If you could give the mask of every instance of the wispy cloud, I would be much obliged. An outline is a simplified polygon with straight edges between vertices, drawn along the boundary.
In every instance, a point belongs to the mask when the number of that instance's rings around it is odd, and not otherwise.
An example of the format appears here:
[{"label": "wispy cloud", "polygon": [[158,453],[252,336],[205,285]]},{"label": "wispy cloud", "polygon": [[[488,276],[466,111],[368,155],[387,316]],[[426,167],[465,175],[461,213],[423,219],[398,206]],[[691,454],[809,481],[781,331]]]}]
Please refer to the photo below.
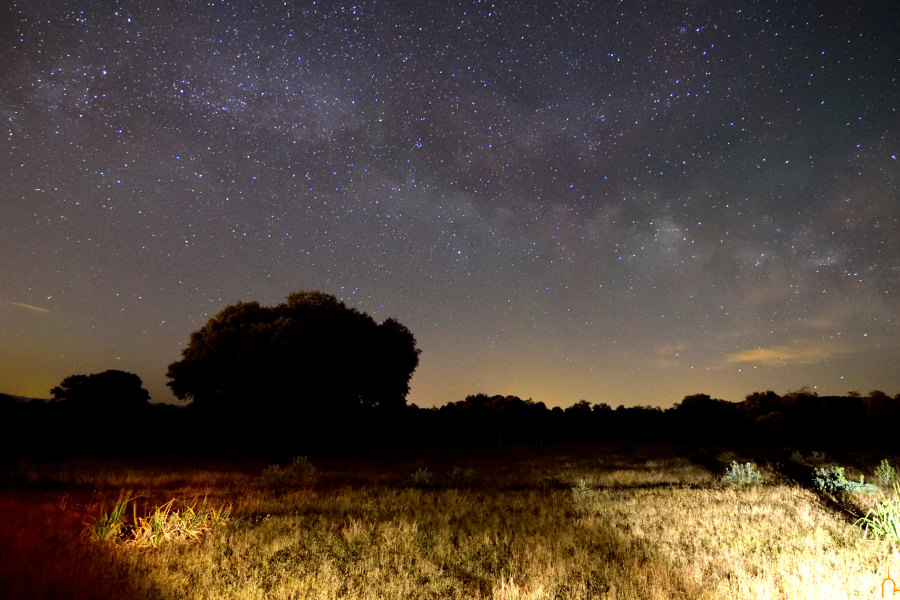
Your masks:
[{"label": "wispy cloud", "polygon": [[791,344],[769,348],[758,348],[739,351],[728,356],[728,363],[754,363],[773,366],[784,365],[813,364],[826,361],[840,355],[853,352],[853,350],[845,344],[837,342],[825,342],[805,340],[800,340]]},{"label": "wispy cloud", "polygon": [[32,305],[21,303],[16,302],[6,301],[6,303],[11,305],[30,310],[43,313],[48,313],[52,311],[44,308],[38,307]]}]

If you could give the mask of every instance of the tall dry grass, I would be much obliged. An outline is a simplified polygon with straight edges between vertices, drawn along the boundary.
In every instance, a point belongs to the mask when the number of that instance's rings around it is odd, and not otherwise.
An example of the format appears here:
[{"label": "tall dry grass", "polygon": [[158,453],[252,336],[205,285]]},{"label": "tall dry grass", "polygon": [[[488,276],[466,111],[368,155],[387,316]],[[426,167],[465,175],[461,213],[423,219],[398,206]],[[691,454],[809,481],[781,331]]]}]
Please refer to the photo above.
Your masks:
[{"label": "tall dry grass", "polygon": [[[865,539],[838,503],[807,489],[780,481],[775,473],[763,471],[770,484],[733,490],[721,484],[719,474],[675,456],[665,448],[641,448],[617,455],[607,447],[509,448],[500,453],[423,451],[423,456],[355,456],[310,458],[320,474],[314,486],[271,488],[261,484],[262,465],[210,472],[207,479],[194,470],[144,475],[144,487],[130,485],[149,504],[161,498],[208,496],[210,503],[234,505],[230,525],[212,530],[198,543],[165,544],[147,549],[94,542],[78,536],[82,522],[138,478],[126,476],[127,466],[103,465],[106,483],[84,464],[82,477],[98,490],[8,491],[0,494],[0,509],[6,515],[25,515],[23,525],[0,524],[0,584],[24,597],[56,597],[234,599],[322,598],[397,599],[448,598],[632,598],[880,598],[880,585],[888,570],[900,574],[900,557],[888,542]],[[412,473],[427,468],[434,476],[432,484],[412,486]],[[451,473],[471,469],[475,475],[463,483]],[[52,558],[53,567],[34,560]],[[849,498],[860,505],[872,498]],[[24,580],[39,580],[29,589]]]}]

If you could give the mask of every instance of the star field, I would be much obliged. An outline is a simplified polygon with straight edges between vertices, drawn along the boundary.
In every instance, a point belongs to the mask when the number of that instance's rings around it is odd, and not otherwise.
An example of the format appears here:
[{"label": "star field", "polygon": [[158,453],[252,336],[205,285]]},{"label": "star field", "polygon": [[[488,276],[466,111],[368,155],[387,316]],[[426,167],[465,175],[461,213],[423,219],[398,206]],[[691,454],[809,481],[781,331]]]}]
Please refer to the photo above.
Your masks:
[{"label": "star field", "polygon": [[478,392],[512,394],[565,406],[577,401],[668,406],[697,391],[737,402],[755,390],[813,387],[822,394],[899,390],[900,174],[898,7],[893,3],[593,2],[284,2],[12,2],[0,17],[0,184],[0,392],[45,398],[66,375],[120,369],[140,374],[154,401],[173,402],[164,374],[194,331],[224,306],[244,299],[273,305],[297,290],[322,290],[381,320],[393,316],[412,330],[423,352],[408,399],[422,406],[440,405]]}]

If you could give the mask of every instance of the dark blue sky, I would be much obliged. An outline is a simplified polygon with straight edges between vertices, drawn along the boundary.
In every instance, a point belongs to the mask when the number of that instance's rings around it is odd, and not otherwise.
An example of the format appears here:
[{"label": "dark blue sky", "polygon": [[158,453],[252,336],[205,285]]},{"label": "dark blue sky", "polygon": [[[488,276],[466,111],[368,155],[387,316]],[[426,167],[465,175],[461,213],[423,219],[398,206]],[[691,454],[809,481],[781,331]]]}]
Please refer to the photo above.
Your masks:
[{"label": "dark blue sky", "polygon": [[900,95],[900,11],[895,3],[726,2],[520,3],[372,2],[343,5],[331,2],[12,2],[0,17],[0,115],[5,127],[0,158],[0,392],[43,397],[67,375],[117,369],[138,373],[156,401],[175,401],[165,386],[165,370],[205,319],[240,299],[276,304],[293,291],[320,289],[377,318],[395,317],[414,332],[423,351],[409,400],[435,406],[476,392],[511,394],[563,405],[578,401],[667,406],[696,391],[736,401],[756,390],[786,391],[808,385],[827,395],[877,388],[900,393],[898,324],[900,270],[898,102]]}]

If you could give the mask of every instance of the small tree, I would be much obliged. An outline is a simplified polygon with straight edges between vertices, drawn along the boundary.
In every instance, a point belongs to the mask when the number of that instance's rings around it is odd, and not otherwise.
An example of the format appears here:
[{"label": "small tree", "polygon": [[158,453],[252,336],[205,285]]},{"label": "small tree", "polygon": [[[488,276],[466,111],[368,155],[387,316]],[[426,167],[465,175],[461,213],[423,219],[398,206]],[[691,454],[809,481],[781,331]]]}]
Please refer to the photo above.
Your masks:
[{"label": "small tree", "polygon": [[89,375],[73,375],[64,379],[59,386],[52,389],[51,393],[54,399],[86,410],[97,411],[110,411],[133,410],[147,406],[150,395],[142,386],[142,380],[138,375],[118,370],[108,370],[101,373]]}]

